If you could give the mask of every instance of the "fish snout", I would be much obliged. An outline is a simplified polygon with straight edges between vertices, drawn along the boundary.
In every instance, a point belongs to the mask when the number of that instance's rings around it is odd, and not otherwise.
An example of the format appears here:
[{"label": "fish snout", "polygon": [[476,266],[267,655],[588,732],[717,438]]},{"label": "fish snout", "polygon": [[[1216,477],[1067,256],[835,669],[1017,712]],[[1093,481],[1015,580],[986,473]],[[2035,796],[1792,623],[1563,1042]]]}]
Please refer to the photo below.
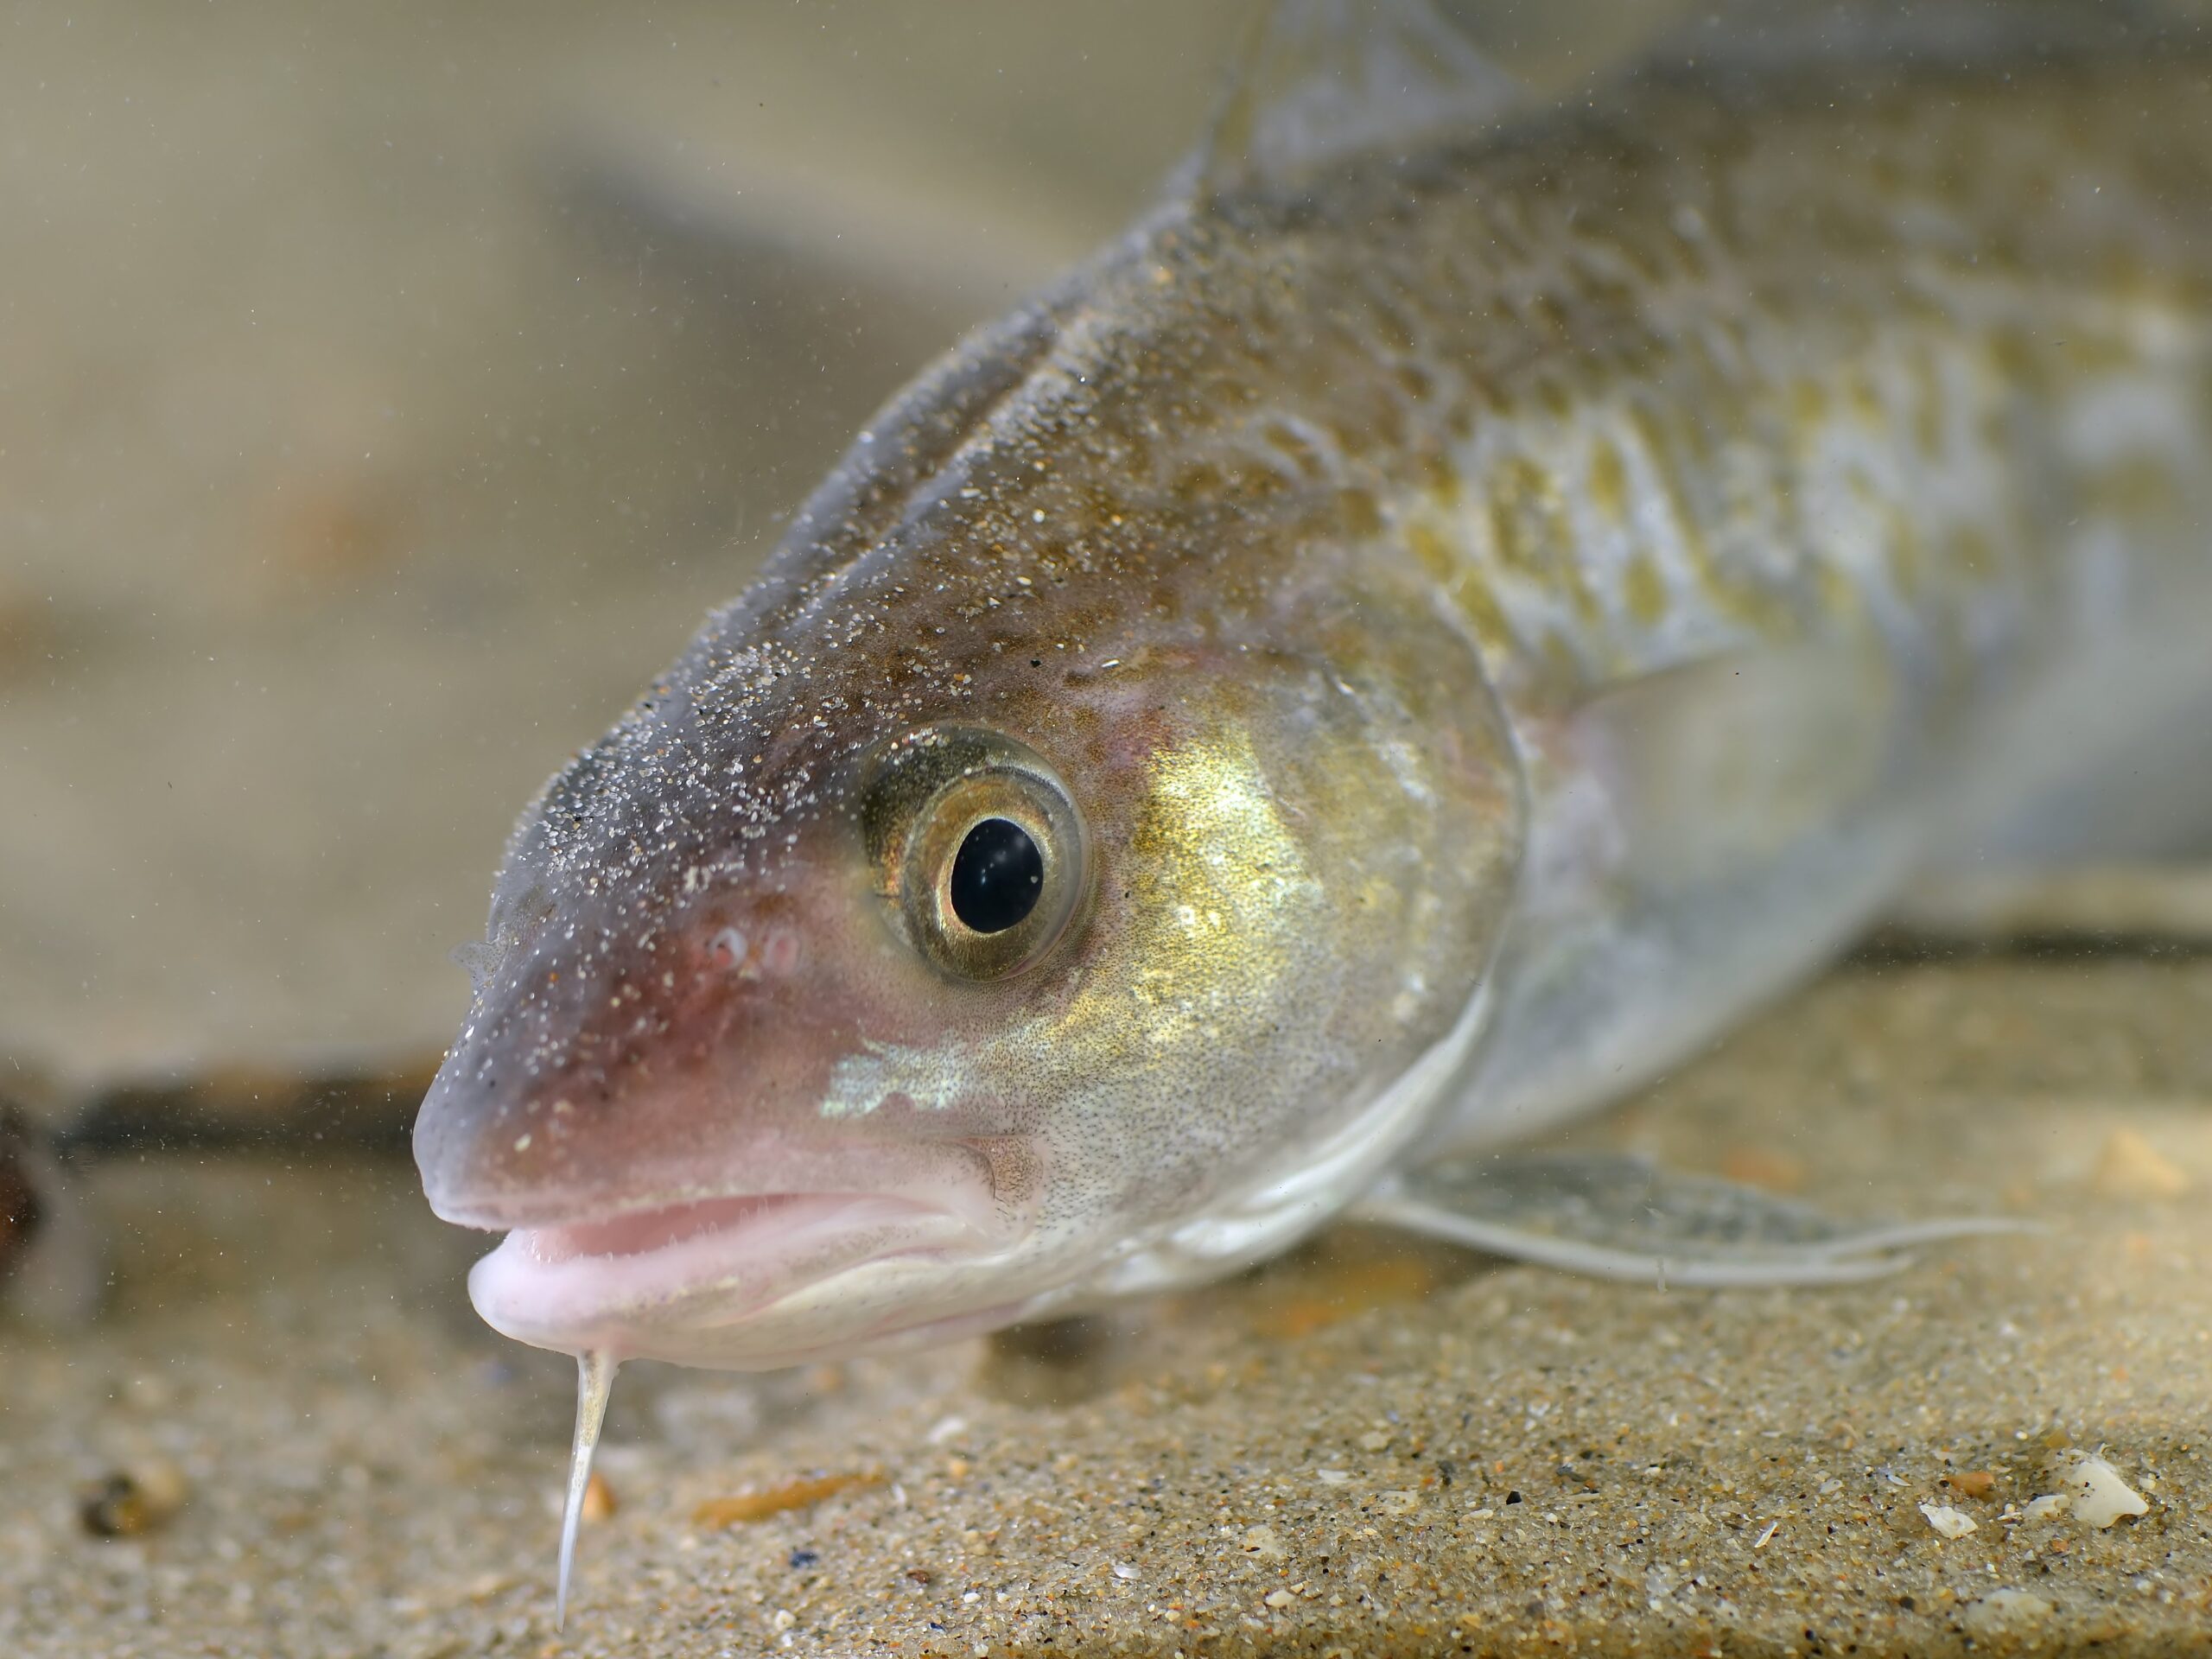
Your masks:
[{"label": "fish snout", "polygon": [[721,1158],[736,1134],[806,1090],[823,1044],[836,1039],[822,1024],[825,1002],[796,996],[793,977],[806,952],[792,926],[721,918],[700,938],[667,938],[621,950],[595,940],[585,949],[533,946],[493,976],[427,1093],[416,1122],[413,1147],[429,1199],[440,1216],[466,1224],[501,1228],[599,1206],[610,1185],[671,1180],[664,1172]]}]

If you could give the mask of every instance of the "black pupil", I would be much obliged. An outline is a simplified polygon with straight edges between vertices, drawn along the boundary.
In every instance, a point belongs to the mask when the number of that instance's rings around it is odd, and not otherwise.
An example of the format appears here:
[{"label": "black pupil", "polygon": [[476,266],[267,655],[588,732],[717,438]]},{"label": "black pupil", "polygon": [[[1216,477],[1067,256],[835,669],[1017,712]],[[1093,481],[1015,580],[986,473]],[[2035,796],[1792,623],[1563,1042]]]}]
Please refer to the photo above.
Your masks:
[{"label": "black pupil", "polygon": [[963,925],[978,934],[994,934],[1014,926],[1031,914],[1040,897],[1044,869],[1042,855],[1033,837],[1020,825],[1004,819],[992,817],[976,824],[964,837],[953,862],[949,894],[954,912]]}]

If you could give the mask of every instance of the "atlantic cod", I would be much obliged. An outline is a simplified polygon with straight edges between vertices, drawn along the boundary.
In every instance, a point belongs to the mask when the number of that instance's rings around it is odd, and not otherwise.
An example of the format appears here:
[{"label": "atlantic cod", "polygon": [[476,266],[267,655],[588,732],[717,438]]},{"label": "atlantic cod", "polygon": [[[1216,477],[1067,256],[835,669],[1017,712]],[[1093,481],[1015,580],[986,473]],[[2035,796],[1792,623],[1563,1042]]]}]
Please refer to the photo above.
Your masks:
[{"label": "atlantic cod", "polygon": [[420,1114],[415,1148],[436,1213],[508,1236],[471,1274],[476,1308],[512,1338],[579,1355],[583,1382],[562,1573],[613,1367],[633,1356],[746,1370],[939,1340],[1236,1271],[1346,1211],[1567,1266],[1719,1282],[1818,1281],[1887,1269],[1899,1245],[1971,1223],[1852,1230],[1693,1184],[1673,1194],[1732,1242],[1629,1247],[1541,1221],[1649,1210],[1651,1177],[1543,1164],[1518,1185],[1478,1154],[1633,1090],[1819,969],[1918,881],[2156,841],[2207,824],[2207,773],[2146,760],[2212,723],[2212,60],[2191,29],[2139,7],[1961,3],[1738,8],[1560,101],[1516,91],[1428,5],[1278,7],[1204,150],[1138,226],[1048,293],[969,339],[876,416],[791,524],[760,578],[524,815],[497,884],[473,1010]]}]

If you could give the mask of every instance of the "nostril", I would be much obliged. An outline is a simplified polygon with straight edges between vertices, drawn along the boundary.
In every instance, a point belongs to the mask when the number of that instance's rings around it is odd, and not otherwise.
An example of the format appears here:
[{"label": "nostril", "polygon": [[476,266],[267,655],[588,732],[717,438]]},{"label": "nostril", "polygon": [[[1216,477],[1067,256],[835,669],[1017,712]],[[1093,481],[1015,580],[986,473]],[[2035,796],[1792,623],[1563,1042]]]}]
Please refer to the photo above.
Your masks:
[{"label": "nostril", "polygon": [[777,928],[769,934],[761,949],[762,966],[766,972],[779,976],[788,976],[798,967],[801,953],[800,941],[796,931],[788,928]]},{"label": "nostril", "polygon": [[748,980],[766,976],[783,977],[790,976],[799,965],[804,953],[798,931],[782,925],[753,935],[733,925],[721,927],[708,938],[703,951],[705,971]]},{"label": "nostril", "polygon": [[733,926],[723,928],[715,934],[709,943],[708,955],[711,966],[723,971],[736,971],[745,967],[751,948],[750,942],[744,932]]}]

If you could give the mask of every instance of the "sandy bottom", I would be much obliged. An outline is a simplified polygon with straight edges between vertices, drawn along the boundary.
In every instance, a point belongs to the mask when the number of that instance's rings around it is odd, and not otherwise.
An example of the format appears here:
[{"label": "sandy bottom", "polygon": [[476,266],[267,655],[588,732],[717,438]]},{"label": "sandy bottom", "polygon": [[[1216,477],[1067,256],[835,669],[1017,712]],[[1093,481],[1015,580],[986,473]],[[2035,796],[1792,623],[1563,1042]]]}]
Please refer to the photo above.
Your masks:
[{"label": "sandy bottom", "polygon": [[[1599,1285],[1348,1230],[1246,1279],[1052,1342],[1007,1338],[913,1358],[747,1379],[634,1365],[620,1380],[601,1465],[614,1512],[585,1527],[577,1605],[556,1636],[550,1580],[571,1367],[491,1337],[467,1309],[461,1274],[480,1243],[429,1219],[404,1166],[111,1164],[98,1194],[121,1236],[115,1312],[66,1340],[0,1327],[0,1645],[16,1654],[480,1654],[1494,1652],[1929,1653],[2081,1648],[2159,1653],[2212,1630],[2212,962],[1989,960],[1850,969],[1581,1138],[1800,1191],[1840,1211],[1916,1215],[2001,1209],[2047,1222],[2049,1234],[1947,1247],[1898,1278],[1840,1292],[1708,1294]],[[2065,1448],[2101,1448],[2149,1509],[2101,1531],[2072,1517],[2025,1518]],[[183,1486],[182,1506],[131,1537],[94,1538],[79,1512],[85,1486],[120,1471]],[[1974,1530],[1942,1537],[1922,1505],[1957,1512]]]}]

